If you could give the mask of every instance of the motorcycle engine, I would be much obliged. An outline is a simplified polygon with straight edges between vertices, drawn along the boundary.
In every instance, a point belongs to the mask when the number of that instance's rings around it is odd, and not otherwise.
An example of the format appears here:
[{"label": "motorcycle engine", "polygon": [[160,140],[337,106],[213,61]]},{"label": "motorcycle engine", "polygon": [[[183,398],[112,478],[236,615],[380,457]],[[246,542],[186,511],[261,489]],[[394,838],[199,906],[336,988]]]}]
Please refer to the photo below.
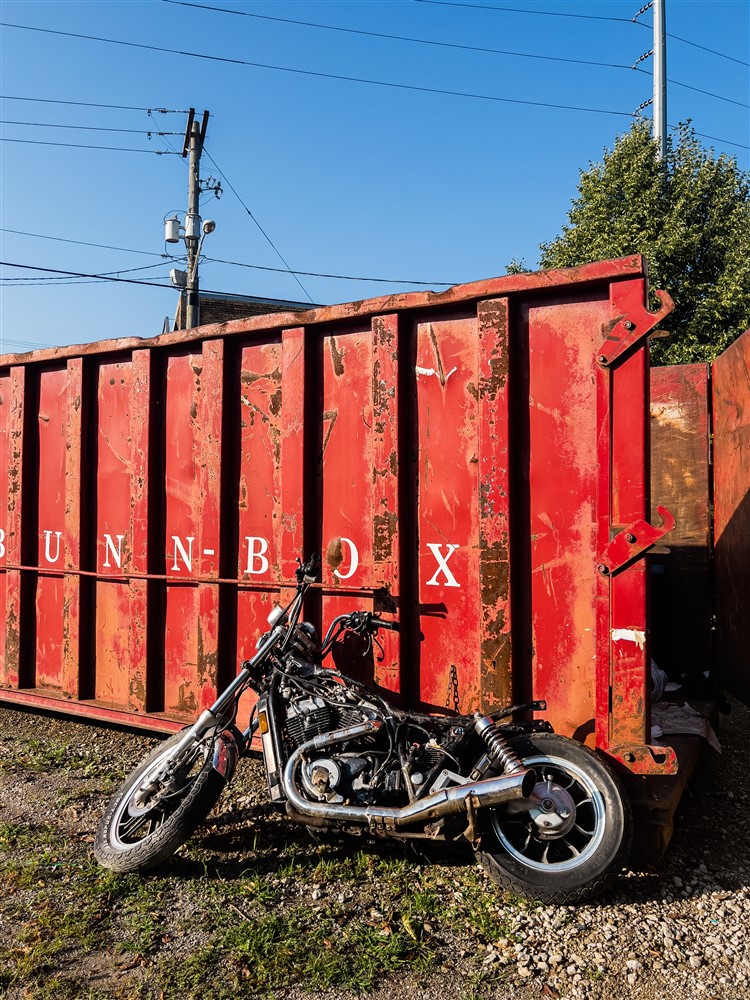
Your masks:
[{"label": "motorcycle engine", "polygon": [[[300,776],[305,793],[314,800],[338,803],[346,801],[360,804],[374,801],[374,792],[369,783],[382,761],[382,753],[376,752],[374,736],[364,736],[359,741],[346,743],[346,750],[339,751],[336,745],[321,751],[321,755],[307,760],[301,767]],[[378,715],[376,707],[361,701],[333,701],[330,696],[325,699],[314,694],[290,696],[286,712],[286,736],[291,751],[317,736],[359,724]]]}]

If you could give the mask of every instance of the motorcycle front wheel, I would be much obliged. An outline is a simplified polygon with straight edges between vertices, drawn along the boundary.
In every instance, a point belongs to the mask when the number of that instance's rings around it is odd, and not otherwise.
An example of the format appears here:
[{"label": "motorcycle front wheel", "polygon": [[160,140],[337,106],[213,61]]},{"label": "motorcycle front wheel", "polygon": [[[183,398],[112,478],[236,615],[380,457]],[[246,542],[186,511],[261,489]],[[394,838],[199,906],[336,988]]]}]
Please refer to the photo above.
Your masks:
[{"label": "motorcycle front wheel", "polygon": [[529,800],[487,810],[478,853],[479,860],[490,876],[506,889],[545,903],[564,904],[580,902],[599,894],[626,864],[632,840],[632,818],[630,805],[621,783],[609,765],[579,743],[555,734],[539,733],[513,740],[513,748],[527,766],[536,772],[537,782]]},{"label": "motorcycle front wheel", "polygon": [[146,871],[165,861],[189,838],[215,805],[225,785],[225,778],[212,767],[213,740],[197,743],[182,755],[178,766],[174,767],[167,782],[163,781],[164,769],[173,760],[175,748],[185,733],[178,732],[156,748],[128,778],[112,798],[98,826],[94,844],[94,856],[102,866],[119,873]]}]

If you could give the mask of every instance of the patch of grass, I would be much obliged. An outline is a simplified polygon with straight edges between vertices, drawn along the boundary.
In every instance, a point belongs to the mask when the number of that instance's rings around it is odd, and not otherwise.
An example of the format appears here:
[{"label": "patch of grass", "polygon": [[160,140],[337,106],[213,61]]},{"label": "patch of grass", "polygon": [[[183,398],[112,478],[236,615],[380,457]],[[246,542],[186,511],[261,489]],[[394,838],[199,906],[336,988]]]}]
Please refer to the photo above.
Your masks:
[{"label": "patch of grass", "polygon": [[[493,890],[482,877],[473,871],[465,874],[462,883],[461,906],[452,906],[450,914],[452,921],[463,916],[466,925],[484,942],[494,942],[501,938],[506,938],[514,941],[519,939],[503,910],[498,907],[498,898]],[[508,902],[501,896],[500,901]],[[527,905],[524,901],[521,905]]]},{"label": "patch of grass", "polygon": [[97,759],[92,757],[85,751],[74,747],[68,743],[57,743],[45,738],[26,737],[15,741],[11,748],[3,747],[0,757],[0,771],[8,772],[23,771],[34,773],[41,773],[56,770],[71,770],[83,777],[93,777],[101,771],[101,765]]},{"label": "patch of grass", "polygon": [[16,941],[11,948],[0,950],[0,984],[7,986],[21,984],[35,989],[38,997],[66,995],[52,989],[53,982],[60,988],[60,964],[66,954],[85,953],[97,947],[101,937],[100,925],[107,915],[99,908],[88,905],[71,907],[67,910],[48,901],[36,905],[33,914],[20,927]]},{"label": "patch of grass", "polygon": [[358,992],[369,990],[386,975],[408,967],[412,975],[426,972],[435,966],[435,957],[424,940],[422,931],[404,918],[370,924],[347,920],[343,912],[323,914],[309,907],[297,906],[282,915],[270,913],[253,920],[237,921],[217,934],[210,948],[195,954],[188,961],[161,966],[160,976],[183,997],[205,996],[205,983],[210,978],[218,997],[233,995],[233,991],[267,994],[276,989],[296,985],[311,990],[324,990],[333,986]]}]

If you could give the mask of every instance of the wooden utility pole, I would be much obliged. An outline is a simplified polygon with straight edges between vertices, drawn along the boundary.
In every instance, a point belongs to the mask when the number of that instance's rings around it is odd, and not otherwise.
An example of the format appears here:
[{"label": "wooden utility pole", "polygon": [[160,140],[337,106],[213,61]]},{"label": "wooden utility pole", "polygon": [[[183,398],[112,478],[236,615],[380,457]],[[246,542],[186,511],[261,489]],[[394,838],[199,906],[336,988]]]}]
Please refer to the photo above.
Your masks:
[{"label": "wooden utility pole", "polygon": [[186,293],[186,328],[190,329],[199,325],[200,321],[198,261],[201,236],[200,199],[200,163],[209,116],[209,111],[204,111],[200,125],[195,119],[195,110],[191,108],[189,112],[182,153],[183,158],[189,156],[188,209],[185,221],[185,240],[188,262]]}]

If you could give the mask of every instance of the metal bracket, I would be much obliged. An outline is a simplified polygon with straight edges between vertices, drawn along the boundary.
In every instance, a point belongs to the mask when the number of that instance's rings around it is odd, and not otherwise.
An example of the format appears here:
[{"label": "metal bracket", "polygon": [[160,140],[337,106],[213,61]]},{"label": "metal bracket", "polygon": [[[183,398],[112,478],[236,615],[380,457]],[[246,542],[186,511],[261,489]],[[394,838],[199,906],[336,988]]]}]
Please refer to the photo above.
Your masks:
[{"label": "metal bracket", "polygon": [[659,298],[661,305],[657,311],[653,312],[642,306],[635,305],[625,314],[616,317],[603,327],[604,341],[598,352],[597,361],[604,368],[611,366],[618,358],[647,336],[658,323],[673,310],[674,304],[670,296],[665,291],[656,291],[655,295]]},{"label": "metal bracket", "polygon": [[613,575],[651,548],[675,527],[675,517],[666,507],[658,506],[657,511],[662,520],[661,526],[655,526],[644,520],[639,520],[621,531],[612,539],[600,558],[597,569],[603,576]]},{"label": "metal bracket", "polygon": [[649,774],[672,775],[677,773],[679,764],[677,754],[673,747],[666,745],[630,744],[619,744],[621,745],[606,748],[605,753],[624,766],[630,774]]}]

